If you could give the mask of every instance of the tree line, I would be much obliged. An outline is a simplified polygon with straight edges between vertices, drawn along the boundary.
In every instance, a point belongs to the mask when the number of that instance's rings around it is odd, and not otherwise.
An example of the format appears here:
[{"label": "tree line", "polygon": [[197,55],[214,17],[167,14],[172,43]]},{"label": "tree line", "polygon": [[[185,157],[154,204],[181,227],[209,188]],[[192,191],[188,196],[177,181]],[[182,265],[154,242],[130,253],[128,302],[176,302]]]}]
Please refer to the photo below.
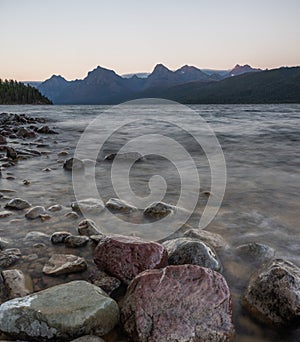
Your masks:
[{"label": "tree line", "polygon": [[0,104],[8,105],[15,104],[53,104],[48,98],[44,96],[35,88],[29,85],[26,85],[20,82],[13,80],[4,80],[0,79]]}]

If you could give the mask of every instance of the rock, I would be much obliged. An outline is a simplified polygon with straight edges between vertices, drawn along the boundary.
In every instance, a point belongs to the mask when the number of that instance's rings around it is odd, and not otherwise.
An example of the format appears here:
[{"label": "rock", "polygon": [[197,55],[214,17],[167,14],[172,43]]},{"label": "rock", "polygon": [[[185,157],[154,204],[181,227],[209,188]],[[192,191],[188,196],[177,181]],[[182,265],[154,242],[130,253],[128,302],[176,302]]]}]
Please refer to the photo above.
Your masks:
[{"label": "rock", "polygon": [[29,209],[25,215],[26,218],[29,219],[35,219],[40,217],[40,215],[42,215],[46,213],[46,211],[44,207],[42,206],[36,206],[30,209]]},{"label": "rock", "polygon": [[20,258],[19,250],[17,249],[7,249],[5,250],[0,252],[0,268],[5,269],[15,264]]},{"label": "rock", "polygon": [[58,133],[51,129],[46,125],[39,127],[37,130],[38,133],[43,134],[58,134]]},{"label": "rock", "polygon": [[10,270],[6,270],[1,272],[6,290],[8,293],[9,299],[20,297],[23,297],[33,292],[32,283],[30,278],[28,276],[26,280],[24,273],[20,270],[16,269],[12,269]]},{"label": "rock", "polygon": [[175,207],[169,204],[162,202],[154,202],[144,210],[144,215],[151,218],[162,218],[170,214],[174,213]]},{"label": "rock", "polygon": [[50,172],[53,170],[51,168],[47,167],[41,170],[44,172]]},{"label": "rock", "polygon": [[183,235],[185,237],[189,238],[198,239],[203,242],[216,249],[224,248],[228,246],[228,244],[221,235],[204,230],[200,229],[191,229],[186,231]]},{"label": "rock", "polygon": [[106,161],[113,161],[118,155],[118,159],[124,161],[134,161],[138,162],[143,160],[143,156],[140,153],[136,152],[126,152],[124,153],[111,153],[105,156],[104,159]]},{"label": "rock", "polygon": [[0,307],[0,330],[11,337],[24,340],[33,341],[57,341],[64,340],[68,341],[86,334],[94,334],[102,336],[112,330],[119,320],[119,311],[118,306],[114,300],[110,298],[99,288],[85,281],[73,281],[68,283],[52,287],[25,297],[13,299],[4,303]]},{"label": "rock", "polygon": [[48,242],[50,237],[46,234],[42,232],[35,231],[31,231],[26,234],[25,239],[27,241],[35,242],[39,242],[43,243],[44,242]]},{"label": "rock", "polygon": [[76,170],[83,170],[84,168],[84,163],[80,160],[76,158],[71,158],[66,160],[65,159],[63,166],[64,169],[69,171]]},{"label": "rock", "polygon": [[10,241],[4,238],[1,238],[0,236],[0,250],[2,250],[6,248],[7,248],[7,247],[10,243]]},{"label": "rock", "polygon": [[137,209],[136,207],[132,206],[128,203],[127,202],[117,198],[112,198],[108,200],[105,205],[109,210],[121,212],[126,213],[130,212]]},{"label": "rock", "polygon": [[93,235],[89,236],[90,240],[95,243],[97,244],[103,239],[104,235],[105,234],[99,234],[97,235]]},{"label": "rock", "polygon": [[3,210],[5,211],[0,211],[0,218],[4,218],[8,217],[12,215],[12,212],[8,211]]},{"label": "rock", "polygon": [[81,235],[87,236],[96,235],[102,235],[101,231],[98,229],[94,221],[89,219],[83,219],[79,224],[78,229],[78,233]]},{"label": "rock", "polygon": [[79,200],[71,203],[71,207],[74,211],[79,212],[84,211],[94,213],[96,214],[101,212],[104,208],[104,204],[103,203],[100,199],[92,198],[87,198],[89,199]]},{"label": "rock", "polygon": [[48,275],[56,275],[72,273],[81,272],[87,269],[87,264],[84,258],[69,254],[53,254],[46,265],[43,268],[43,273],[44,273]]},{"label": "rock", "polygon": [[250,282],[244,297],[244,303],[248,310],[257,317],[272,323],[280,325],[285,325],[300,319],[300,268],[288,261],[281,259],[275,259],[270,262],[268,266],[257,275],[253,276]]},{"label": "rock", "polygon": [[68,154],[70,153],[66,151],[62,151],[57,154],[59,157],[64,156],[70,155]]},{"label": "rock", "polygon": [[269,246],[257,243],[247,243],[236,247],[236,251],[237,255],[243,258],[248,260],[252,263],[254,261],[267,261],[274,257],[275,253],[275,250]]},{"label": "rock", "polygon": [[229,288],[223,276],[213,270],[194,265],[181,265],[177,266],[171,266],[158,270],[148,270],[140,274],[130,283],[121,306],[121,319],[125,330],[134,341],[179,341],[183,342],[196,341],[228,341],[233,337],[234,331],[232,320],[232,307]]},{"label": "rock", "polygon": [[0,144],[3,145],[1,144],[6,144],[7,142],[7,140],[5,136],[1,135],[0,136]]},{"label": "rock", "polygon": [[26,179],[25,179],[21,182],[23,182],[23,185],[28,185],[32,183],[28,180]]},{"label": "rock", "polygon": [[23,127],[19,128],[19,129],[16,134],[19,138],[32,138],[36,137],[36,136],[35,132],[34,132]]},{"label": "rock", "polygon": [[8,146],[6,150],[7,152],[7,158],[9,158],[13,160],[17,160],[18,156],[17,153],[14,148],[13,148],[9,146]]},{"label": "rock", "polygon": [[99,270],[95,270],[89,277],[88,280],[93,284],[100,287],[109,295],[115,290],[120,287],[121,283],[122,282],[118,279],[114,277],[112,277],[106,274],[106,273]]},{"label": "rock", "polygon": [[64,215],[64,217],[66,217],[70,219],[78,219],[79,217],[79,216],[76,212],[72,211],[73,212],[69,212]]},{"label": "rock", "polygon": [[178,238],[161,243],[167,250],[169,258],[168,261],[170,265],[176,265],[191,264],[206,267],[218,271],[221,269],[221,264],[214,250],[202,242],[194,239],[188,238]]},{"label": "rock", "polygon": [[136,237],[128,237],[120,235],[109,235],[103,237],[98,244],[95,250],[95,256],[94,260],[98,268],[99,269],[119,279],[127,284],[139,273],[148,269],[166,267],[168,258],[166,249],[162,245],[155,242],[146,241]]},{"label": "rock", "polygon": [[30,207],[31,206],[29,202],[20,198],[15,198],[11,200],[5,205],[5,208],[15,210],[22,210]]},{"label": "rock", "polygon": [[60,232],[55,232],[52,234],[50,239],[53,244],[56,244],[63,243],[67,237],[71,235],[71,233],[64,231],[58,231]]},{"label": "rock", "polygon": [[62,210],[62,206],[58,204],[57,204],[50,206],[47,210],[51,212],[56,212]]},{"label": "rock", "polygon": [[76,339],[71,341],[72,342],[106,342],[103,339],[97,336],[87,335],[83,336],[82,336]]},{"label": "rock", "polygon": [[39,216],[42,222],[43,222],[50,219],[52,217],[48,214],[40,214]]},{"label": "rock", "polygon": [[70,235],[65,238],[64,243],[66,247],[74,248],[81,247],[87,244],[90,239],[86,236],[78,236]]}]

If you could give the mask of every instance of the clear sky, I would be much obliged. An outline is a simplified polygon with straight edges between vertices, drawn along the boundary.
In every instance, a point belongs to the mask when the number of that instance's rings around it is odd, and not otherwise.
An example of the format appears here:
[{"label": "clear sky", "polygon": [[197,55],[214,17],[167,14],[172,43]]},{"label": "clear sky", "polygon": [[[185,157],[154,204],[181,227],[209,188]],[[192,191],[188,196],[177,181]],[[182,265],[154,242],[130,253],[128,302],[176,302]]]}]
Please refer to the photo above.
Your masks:
[{"label": "clear sky", "polygon": [[82,78],[98,65],[113,69],[119,74],[151,71],[157,63],[163,63],[172,70],[186,64],[194,65],[200,68],[231,69],[236,63],[243,64],[248,63],[255,67],[270,68],[285,66],[300,65],[300,0],[140,0],[0,0],[0,78],[23,80],[44,80],[54,74],[59,74],[68,79]]}]

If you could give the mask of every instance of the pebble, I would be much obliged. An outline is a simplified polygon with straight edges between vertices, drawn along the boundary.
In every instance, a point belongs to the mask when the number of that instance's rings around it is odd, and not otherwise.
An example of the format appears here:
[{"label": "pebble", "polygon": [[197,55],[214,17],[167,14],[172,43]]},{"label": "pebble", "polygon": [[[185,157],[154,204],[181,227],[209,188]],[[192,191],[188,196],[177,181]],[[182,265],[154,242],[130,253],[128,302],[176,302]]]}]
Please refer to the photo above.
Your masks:
[{"label": "pebble", "polygon": [[55,232],[52,234],[50,239],[53,244],[56,244],[63,243],[67,237],[71,235],[71,233],[64,231],[58,231],[60,232]]},{"label": "pebble", "polygon": [[46,211],[44,207],[42,206],[36,206],[30,209],[29,209],[25,215],[26,218],[29,219],[36,219],[40,217],[42,215],[46,213]]},{"label": "pebble", "polygon": [[62,206],[60,204],[57,204],[50,206],[47,210],[51,212],[56,212],[62,210]]},{"label": "pebble", "polygon": [[49,260],[47,264],[43,267],[43,273],[47,274],[48,275],[58,275],[72,273],[77,272],[81,272],[87,269],[87,264],[84,258],[69,254],[54,254]]},{"label": "pebble", "polygon": [[74,248],[81,247],[87,244],[90,239],[86,236],[79,236],[69,235],[64,239],[64,243],[66,247]]},{"label": "pebble", "polygon": [[24,200],[20,198],[15,198],[11,200],[5,205],[5,208],[15,210],[22,210],[31,207],[30,203],[25,200]]}]

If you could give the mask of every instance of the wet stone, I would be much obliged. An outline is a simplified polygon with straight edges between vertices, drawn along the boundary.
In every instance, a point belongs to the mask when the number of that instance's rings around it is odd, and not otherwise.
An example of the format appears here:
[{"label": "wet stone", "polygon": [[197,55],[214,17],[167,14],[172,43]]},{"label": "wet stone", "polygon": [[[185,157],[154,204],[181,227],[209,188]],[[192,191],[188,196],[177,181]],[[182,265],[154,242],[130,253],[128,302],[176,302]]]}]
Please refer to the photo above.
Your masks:
[{"label": "wet stone", "polygon": [[144,214],[146,217],[155,218],[162,218],[167,216],[170,214],[174,213],[175,207],[169,204],[162,202],[154,202],[144,210]]},{"label": "wet stone", "polygon": [[40,243],[48,242],[50,237],[50,236],[42,232],[35,231],[31,231],[26,234],[25,239],[26,241],[35,242],[42,242]]},{"label": "wet stone", "polygon": [[57,204],[50,206],[47,210],[51,212],[56,212],[62,210],[62,206],[60,204]]},{"label": "wet stone", "polygon": [[102,234],[100,230],[96,225],[96,224],[93,220],[87,219],[83,219],[79,224],[78,229],[78,233],[81,235],[87,236],[96,235],[100,235]]},{"label": "wet stone", "polygon": [[84,168],[84,164],[80,159],[76,158],[72,158],[65,160],[63,166],[64,169],[70,171],[74,170],[76,171],[83,170]]},{"label": "wet stone", "polygon": [[65,239],[69,236],[72,234],[70,233],[65,231],[61,231],[59,232],[55,232],[52,234],[50,239],[53,244],[55,244],[64,243]]},{"label": "wet stone", "polygon": [[42,206],[36,206],[30,209],[29,209],[25,215],[26,218],[29,219],[36,219],[40,217],[42,215],[46,213],[46,211],[44,207]]},{"label": "wet stone", "polygon": [[255,243],[250,243],[241,245],[237,247],[236,246],[236,251],[237,255],[243,258],[253,262],[253,261],[257,261],[261,260],[263,261],[267,261],[274,257],[275,253],[275,251],[272,247],[254,242]]},{"label": "wet stone", "polygon": [[89,237],[85,236],[78,236],[70,235],[65,238],[64,243],[66,247],[75,248],[81,247],[86,245],[89,241],[90,240]]},{"label": "wet stone", "polygon": [[79,212],[83,211],[94,213],[96,214],[101,212],[104,208],[104,204],[103,204],[102,200],[95,198],[86,198],[88,199],[79,200],[71,203],[71,207],[73,211]]},{"label": "wet stone", "polygon": [[221,264],[218,258],[216,253],[213,249],[202,242],[195,239],[187,238],[178,238],[161,243],[167,250],[169,258],[168,260],[170,265],[176,265],[191,264],[206,267],[218,271],[221,269]]},{"label": "wet stone", "polygon": [[5,205],[5,208],[13,210],[21,210],[29,208],[31,206],[29,202],[20,198],[15,198],[11,200]]},{"label": "wet stone", "polygon": [[73,212],[69,212],[64,215],[64,217],[71,219],[78,219],[79,217],[79,216],[76,212],[72,211]]},{"label": "wet stone", "polygon": [[64,274],[79,272],[81,272],[87,269],[87,264],[84,258],[69,254],[54,254],[49,260],[47,264],[43,267],[43,273],[54,276]]},{"label": "wet stone", "polygon": [[92,272],[88,279],[91,283],[99,287],[100,287],[109,295],[115,290],[119,288],[121,284],[120,280],[114,277],[112,277],[108,275],[104,272],[99,270],[94,270],[96,271]]},{"label": "wet stone", "polygon": [[27,279],[22,271],[17,269],[12,269],[10,270],[6,270],[1,272],[6,290],[8,293],[9,299],[20,297],[23,297],[33,292],[32,284],[31,279],[27,275]]},{"label": "wet stone", "polygon": [[112,198],[108,200],[105,205],[106,207],[107,208],[112,211],[116,211],[124,213],[128,213],[134,210],[137,210],[137,208],[122,200],[117,198]]},{"label": "wet stone", "polygon": [[20,258],[20,255],[17,255],[14,251],[7,249],[8,250],[1,251],[0,254],[0,268],[5,269],[17,263]]}]

